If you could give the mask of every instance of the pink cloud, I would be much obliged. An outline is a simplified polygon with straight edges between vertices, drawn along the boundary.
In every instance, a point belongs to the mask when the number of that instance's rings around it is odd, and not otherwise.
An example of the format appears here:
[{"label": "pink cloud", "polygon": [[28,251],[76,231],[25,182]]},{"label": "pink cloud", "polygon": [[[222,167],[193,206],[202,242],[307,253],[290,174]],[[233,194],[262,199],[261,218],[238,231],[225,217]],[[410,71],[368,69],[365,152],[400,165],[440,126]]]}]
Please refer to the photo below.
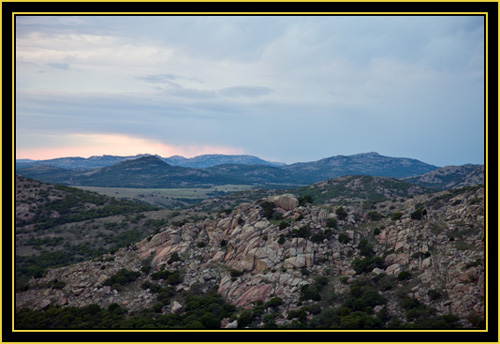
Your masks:
[{"label": "pink cloud", "polygon": [[243,149],[224,146],[202,145],[172,145],[153,140],[118,134],[71,134],[66,136],[61,137],[61,144],[56,147],[52,146],[48,147],[22,148],[16,149],[16,159],[29,159],[42,160],[63,157],[86,157],[104,155],[130,156],[140,154],[155,154],[165,157],[176,155],[180,155],[188,158],[204,154],[244,154]]}]

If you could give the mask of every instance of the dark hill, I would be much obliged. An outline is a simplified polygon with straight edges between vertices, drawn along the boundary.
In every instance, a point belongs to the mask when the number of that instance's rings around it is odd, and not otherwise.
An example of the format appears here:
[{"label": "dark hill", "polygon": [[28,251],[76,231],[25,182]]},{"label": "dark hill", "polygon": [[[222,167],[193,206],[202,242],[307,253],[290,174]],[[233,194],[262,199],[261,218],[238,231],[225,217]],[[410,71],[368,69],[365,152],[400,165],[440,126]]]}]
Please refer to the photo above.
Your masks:
[{"label": "dark hill", "polygon": [[320,181],[347,175],[366,175],[399,178],[418,175],[437,169],[438,167],[424,163],[418,160],[406,158],[398,158],[383,156],[377,153],[365,153],[348,156],[339,155],[312,162],[291,164],[283,167],[283,169],[292,173],[303,183],[308,184]]},{"label": "dark hill", "polygon": [[187,185],[206,183],[209,174],[201,170],[172,166],[166,163],[160,158],[153,156],[148,156],[137,159],[124,161],[114,165],[90,171],[73,176],[69,183],[73,185],[120,187],[150,188],[161,187],[177,187]]}]

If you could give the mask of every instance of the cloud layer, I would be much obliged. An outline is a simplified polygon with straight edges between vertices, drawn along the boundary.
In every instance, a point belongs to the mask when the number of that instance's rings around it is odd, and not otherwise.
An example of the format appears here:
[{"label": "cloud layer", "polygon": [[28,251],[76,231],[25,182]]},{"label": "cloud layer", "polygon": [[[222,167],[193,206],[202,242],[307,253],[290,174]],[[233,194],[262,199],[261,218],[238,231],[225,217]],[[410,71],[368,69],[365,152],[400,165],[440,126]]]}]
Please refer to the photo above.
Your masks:
[{"label": "cloud layer", "polygon": [[[18,157],[38,158],[19,153],[55,149],[50,144],[50,137],[59,136],[61,146],[77,148],[75,135],[137,138],[177,149],[172,155],[189,151],[188,147],[198,147],[201,155],[207,146],[217,154],[230,151],[257,155],[269,160],[289,162],[314,160],[333,155],[375,151],[385,155],[413,157],[436,165],[483,163],[484,152],[484,18],[480,16],[156,16],[149,17],[133,16],[50,17],[18,16],[16,22],[16,139]],[[79,145],[78,155],[83,155],[85,145]],[[100,154],[112,154],[107,145]]]}]

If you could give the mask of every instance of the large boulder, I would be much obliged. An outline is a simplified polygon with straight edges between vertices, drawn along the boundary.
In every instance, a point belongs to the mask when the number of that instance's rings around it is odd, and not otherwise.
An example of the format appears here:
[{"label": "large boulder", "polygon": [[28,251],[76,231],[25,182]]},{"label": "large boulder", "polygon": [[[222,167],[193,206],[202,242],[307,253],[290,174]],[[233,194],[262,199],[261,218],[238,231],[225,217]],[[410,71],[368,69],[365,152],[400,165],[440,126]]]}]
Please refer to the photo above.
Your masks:
[{"label": "large boulder", "polygon": [[276,206],[285,210],[288,211],[292,210],[298,206],[299,202],[297,198],[294,195],[290,194],[282,194],[284,195],[275,196],[271,196],[267,198],[268,202],[273,202]]}]

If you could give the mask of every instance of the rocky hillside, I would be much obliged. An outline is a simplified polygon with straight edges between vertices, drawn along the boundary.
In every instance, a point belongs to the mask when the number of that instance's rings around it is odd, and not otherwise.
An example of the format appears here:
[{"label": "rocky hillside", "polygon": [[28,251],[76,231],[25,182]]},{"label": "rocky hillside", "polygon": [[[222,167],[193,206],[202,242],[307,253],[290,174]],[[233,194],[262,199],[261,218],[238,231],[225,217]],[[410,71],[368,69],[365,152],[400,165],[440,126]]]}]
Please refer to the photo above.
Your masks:
[{"label": "rocky hillside", "polygon": [[485,183],[485,172],[484,165],[478,165],[466,164],[468,165],[456,166],[447,166],[424,174],[420,176],[409,177],[402,179],[410,183],[438,190],[444,190],[454,188],[459,188],[467,186],[480,185]]},{"label": "rocky hillside", "polygon": [[368,204],[385,200],[391,200],[400,197],[408,197],[422,194],[430,191],[429,189],[402,181],[397,179],[385,177],[376,177],[363,175],[365,176],[344,176],[313,184],[307,187],[302,187],[296,191],[302,196],[311,196],[316,204],[346,204],[358,202]]},{"label": "rocky hillside", "polygon": [[[46,309],[52,305],[61,307],[97,305],[108,312],[120,309],[114,325],[137,323],[160,327],[295,328],[447,328],[484,326],[485,304],[485,217],[484,188],[474,187],[383,201],[367,212],[348,206],[299,204],[299,200],[293,195],[270,196],[252,203],[241,204],[231,211],[221,212],[217,218],[178,226],[168,226],[134,245],[89,261],[48,271],[42,278],[32,279],[27,290],[16,294],[16,308]],[[194,315],[193,309],[206,309],[220,309],[220,312]],[[214,296],[215,291],[233,306],[229,307]],[[209,300],[200,296],[211,291]]]},{"label": "rocky hillside", "polygon": [[23,288],[31,276],[41,276],[46,268],[63,265],[96,257],[142,239],[160,227],[172,222],[182,221],[189,213],[182,214],[169,210],[161,209],[131,201],[125,201],[65,186],[46,184],[16,175],[16,202],[15,207],[16,241],[16,287]]}]

